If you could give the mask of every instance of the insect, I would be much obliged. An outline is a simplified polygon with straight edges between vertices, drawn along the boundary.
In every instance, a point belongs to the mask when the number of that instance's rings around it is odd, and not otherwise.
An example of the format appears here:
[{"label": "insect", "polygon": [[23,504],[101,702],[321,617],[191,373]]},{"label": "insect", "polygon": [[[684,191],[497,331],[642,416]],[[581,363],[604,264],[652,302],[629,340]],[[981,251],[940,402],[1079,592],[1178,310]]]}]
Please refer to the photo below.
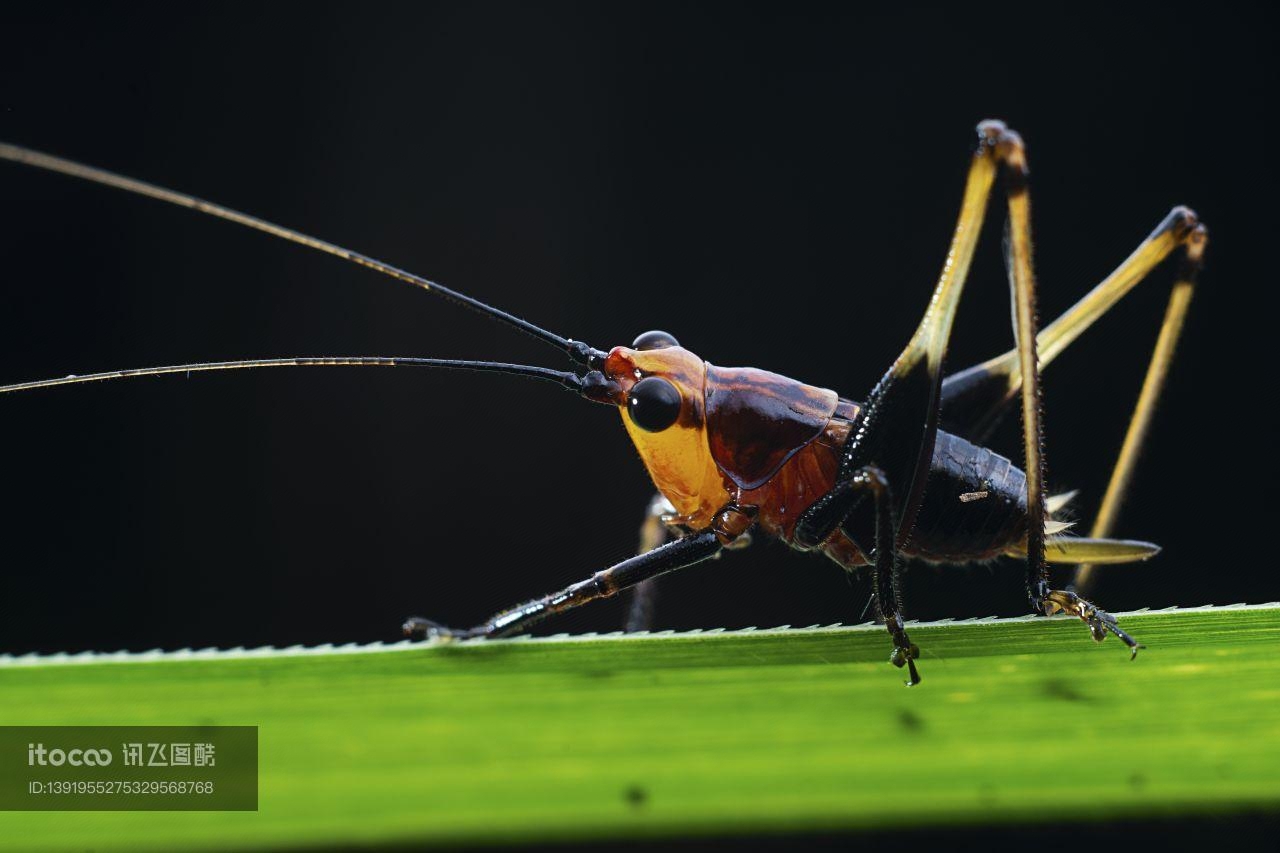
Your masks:
[{"label": "insect", "polygon": [[[1063,613],[1082,619],[1097,642],[1115,634],[1135,655],[1142,646],[1108,613],[1084,598],[1095,565],[1145,560],[1159,550],[1150,543],[1110,538],[1180,334],[1207,243],[1207,231],[1190,208],[1176,207],[1109,276],[1042,331],[1037,328],[1026,149],[1019,135],[997,120],[980,123],[956,227],[941,276],[915,333],[875,387],[860,400],[760,369],[718,367],[682,347],[672,335],[653,330],[607,352],[556,334],[462,293],[347,249],[197,198],[25,148],[0,143],[0,159],[57,172],[196,210],[354,262],[498,320],[559,349],[574,365],[568,371],[499,362],[407,357],[282,358],[175,365],[58,378],[0,386],[0,394],[130,377],[254,368],[344,365],[447,368],[514,374],[552,382],[590,401],[615,406],[657,489],[642,528],[642,552],[551,595],[503,611],[478,626],[460,630],[417,616],[403,623],[406,634],[436,638],[498,637],[515,633],[557,613],[634,588],[629,628],[647,625],[654,579],[745,545],[753,532],[775,537],[797,550],[819,552],[849,571],[868,571],[876,610],[893,643],[890,662],[919,684],[919,649],[909,637],[902,613],[900,581],[906,559],[962,564],[1006,555],[1024,559],[1030,607],[1044,616]],[[1059,514],[1071,495],[1047,496],[1042,451],[1040,372],[1163,260],[1177,252],[1182,260],[1152,357],[1097,519],[1087,537],[1067,536]],[[1005,354],[947,376],[942,369],[957,308],[987,209],[1000,179],[1008,208],[1007,262],[1014,299],[1015,346]],[[1022,469],[982,444],[1015,401],[1021,411],[1024,461]],[[1074,587],[1055,589],[1050,585],[1049,563],[1076,564]]]}]

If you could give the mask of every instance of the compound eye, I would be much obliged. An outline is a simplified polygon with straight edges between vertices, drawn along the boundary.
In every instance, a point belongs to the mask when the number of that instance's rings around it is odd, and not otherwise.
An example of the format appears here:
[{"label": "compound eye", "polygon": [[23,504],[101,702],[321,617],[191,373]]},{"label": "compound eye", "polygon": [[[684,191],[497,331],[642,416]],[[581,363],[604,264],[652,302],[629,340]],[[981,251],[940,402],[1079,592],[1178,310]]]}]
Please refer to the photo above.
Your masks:
[{"label": "compound eye", "polygon": [[681,408],[681,396],[679,390],[669,381],[660,377],[650,377],[641,380],[633,386],[628,397],[628,409],[632,422],[641,429],[650,432],[659,432],[666,429],[675,423],[679,417]]},{"label": "compound eye", "polygon": [[679,346],[678,342],[673,336],[666,332],[653,330],[640,334],[633,343],[632,349],[637,351],[654,350]]}]

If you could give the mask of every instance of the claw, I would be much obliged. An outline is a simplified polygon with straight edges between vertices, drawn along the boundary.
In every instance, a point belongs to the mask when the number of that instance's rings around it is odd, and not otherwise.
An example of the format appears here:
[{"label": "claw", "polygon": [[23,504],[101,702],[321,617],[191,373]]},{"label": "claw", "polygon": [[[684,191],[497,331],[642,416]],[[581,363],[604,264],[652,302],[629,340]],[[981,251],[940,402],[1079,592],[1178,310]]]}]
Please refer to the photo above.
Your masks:
[{"label": "claw", "polygon": [[1115,617],[1072,592],[1064,590],[1048,590],[1040,600],[1038,609],[1045,615],[1051,616],[1060,612],[1079,618],[1088,624],[1093,639],[1098,642],[1102,642],[1108,633],[1113,634],[1130,648],[1131,660],[1135,658],[1138,651],[1146,647],[1120,628]]},{"label": "claw", "polygon": [[403,635],[411,639],[416,638],[427,640],[437,640],[457,638],[462,638],[466,633],[457,631],[437,622],[420,617],[409,617],[402,625]]},{"label": "claw", "polygon": [[906,682],[906,686],[914,686],[922,681],[914,660],[919,657],[920,651],[918,646],[912,642],[908,647],[896,646],[892,653],[890,659],[891,664],[901,669],[904,665],[908,668],[910,680]]}]

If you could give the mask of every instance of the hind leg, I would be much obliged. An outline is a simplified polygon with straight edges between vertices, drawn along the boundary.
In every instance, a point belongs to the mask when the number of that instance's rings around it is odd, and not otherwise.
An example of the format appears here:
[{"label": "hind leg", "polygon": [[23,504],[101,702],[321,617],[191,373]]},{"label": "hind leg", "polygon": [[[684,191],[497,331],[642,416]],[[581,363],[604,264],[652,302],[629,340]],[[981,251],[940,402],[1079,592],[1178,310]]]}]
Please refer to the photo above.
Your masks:
[{"label": "hind leg", "polygon": [[[1176,206],[1156,227],[1140,245],[1109,275],[1073,306],[1042,330],[1036,337],[1041,369],[1053,362],[1062,352],[1140,283],[1146,280],[1151,272],[1179,249],[1184,249],[1183,261],[1170,303],[1182,299],[1175,294],[1185,285],[1194,285],[1195,274],[1203,254],[1206,233],[1193,210]],[[1022,384],[1017,350],[1013,349],[987,361],[948,375],[942,383],[942,421],[945,429],[981,445],[1017,396]]]},{"label": "hind leg", "polygon": [[[1184,323],[1207,243],[1207,231],[1192,210],[1178,206],[1114,272],[1036,337],[1042,367],[1049,363],[1177,249],[1185,250],[1150,362],[1098,515],[1088,535],[1092,539],[1107,539],[1111,535],[1169,369]],[[950,429],[979,442],[989,433],[1022,384],[1016,349],[993,359],[947,377],[942,388],[944,416]],[[1089,588],[1094,565],[1078,565],[1072,586],[1082,592]]]},{"label": "hind leg", "polygon": [[1048,590],[1042,598],[1044,614],[1050,616],[1061,613],[1079,618],[1089,625],[1093,639],[1098,642],[1104,641],[1107,633],[1112,633],[1129,647],[1132,659],[1144,646],[1118,626],[1117,621],[1112,615],[1080,597],[1075,592],[1064,590]]},{"label": "hind leg", "polygon": [[[1151,359],[1114,468],[1096,518],[1090,532],[1092,539],[1106,538],[1111,535],[1143,445],[1182,330],[1207,241],[1207,234],[1202,224],[1193,231],[1194,238],[1189,244],[1180,275],[1169,300],[1157,342]],[[1094,565],[1082,564],[1076,569],[1073,584],[1082,593],[1091,587]]]}]

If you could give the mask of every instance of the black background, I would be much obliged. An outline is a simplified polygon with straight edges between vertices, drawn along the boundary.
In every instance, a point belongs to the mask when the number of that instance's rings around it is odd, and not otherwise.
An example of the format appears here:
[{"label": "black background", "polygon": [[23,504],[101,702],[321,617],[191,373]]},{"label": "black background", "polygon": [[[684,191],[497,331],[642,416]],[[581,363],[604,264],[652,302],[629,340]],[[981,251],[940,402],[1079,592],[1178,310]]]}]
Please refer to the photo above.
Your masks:
[{"label": "black background", "polygon": [[[1165,546],[1152,563],[1106,570],[1097,597],[1110,609],[1275,600],[1272,421],[1275,164],[1267,122],[1277,94],[1271,20],[1227,8],[1035,11],[976,5],[786,12],[743,7],[484,4],[389,7],[168,5],[4,11],[0,56],[0,136],[210,198],[385,259],[604,349],[657,326],[714,364],[762,366],[861,399],[917,324],[944,257],[977,120],[1006,118],[1029,142],[1043,319],[1055,317],[1119,262],[1176,203],[1193,205],[1212,228],[1209,265],[1119,533]],[[651,485],[614,412],[522,379],[420,371],[321,369],[123,382],[0,398],[4,440],[0,652],[396,640],[401,617],[417,612],[462,626],[629,556]],[[292,355],[409,355],[498,358],[561,366],[554,351],[408,287],[302,248],[147,200],[8,164],[0,165],[0,382],[177,362]],[[1046,373],[1048,466],[1055,489],[1080,488],[1084,517],[1097,506],[1153,341],[1172,272],[1164,268]],[[663,582],[659,628],[857,622],[869,592],[825,560],[764,543]],[[906,592],[912,617],[1020,615],[1026,608],[1019,564],[912,570]],[[949,364],[957,369],[1008,348],[1011,337],[996,206],[963,305]],[[546,626],[553,631],[617,628],[622,606],[609,602]],[[994,444],[1017,457],[1016,422]]]}]

